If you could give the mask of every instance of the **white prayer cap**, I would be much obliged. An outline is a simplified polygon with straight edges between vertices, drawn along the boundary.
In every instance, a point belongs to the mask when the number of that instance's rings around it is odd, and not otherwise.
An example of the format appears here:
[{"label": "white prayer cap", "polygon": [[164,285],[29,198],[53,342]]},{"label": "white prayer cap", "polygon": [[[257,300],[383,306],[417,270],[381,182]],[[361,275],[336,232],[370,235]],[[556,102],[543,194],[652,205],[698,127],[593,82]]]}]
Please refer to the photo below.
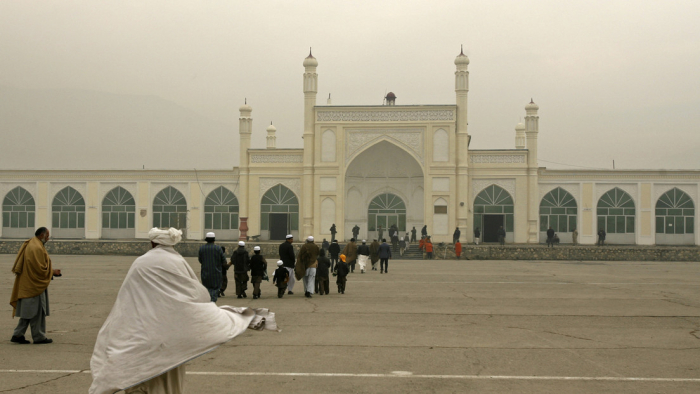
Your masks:
[{"label": "white prayer cap", "polygon": [[239,241],[238,245],[241,246],[245,246],[245,242],[243,241]]},{"label": "white prayer cap", "polygon": [[260,246],[255,246],[254,249],[254,251],[260,251],[260,249],[261,251]]},{"label": "white prayer cap", "polygon": [[366,243],[366,239],[365,241],[363,238],[362,243]]},{"label": "white prayer cap", "polygon": [[158,228],[152,228],[149,232],[149,239],[154,243],[163,245],[172,246],[180,242],[182,238],[182,231],[174,228],[170,228],[166,230],[162,230]]},{"label": "white prayer cap", "polygon": [[207,232],[209,233],[206,233],[206,238],[215,238],[215,233],[211,232]]},{"label": "white prayer cap", "polygon": [[313,236],[309,236],[307,239],[308,242],[312,242],[314,241],[314,237]]},{"label": "white prayer cap", "polygon": [[288,234],[287,236],[286,234],[286,239],[292,239],[293,237],[293,235],[292,234]]},{"label": "white prayer cap", "polygon": [[282,260],[278,260],[277,264],[278,266],[282,266],[284,264]]}]

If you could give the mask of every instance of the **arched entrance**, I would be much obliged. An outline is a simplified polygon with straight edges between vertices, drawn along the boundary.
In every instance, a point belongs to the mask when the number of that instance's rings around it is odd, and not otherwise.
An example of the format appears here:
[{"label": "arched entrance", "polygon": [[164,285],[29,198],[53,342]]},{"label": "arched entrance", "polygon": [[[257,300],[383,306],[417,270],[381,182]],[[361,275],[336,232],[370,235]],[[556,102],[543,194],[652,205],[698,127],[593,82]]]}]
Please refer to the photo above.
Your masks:
[{"label": "arched entrance", "polygon": [[36,208],[34,199],[30,193],[24,188],[18,186],[7,193],[3,201],[2,232],[4,238],[29,238],[33,236],[35,224],[35,212]]},{"label": "arched entrance", "polygon": [[187,224],[187,203],[183,194],[172,186],[167,186],[155,196],[153,204],[153,227],[164,228],[172,227],[183,231],[183,236],[186,236]]},{"label": "arched entrance", "polygon": [[81,194],[69,185],[57,193],[52,202],[52,224],[51,235],[55,238],[85,238],[85,202]]},{"label": "arched entrance", "polygon": [[385,228],[384,237],[388,237],[387,227],[395,222],[400,231],[407,232],[413,225],[420,229],[424,222],[424,199],[421,193],[416,194],[416,190],[423,190],[424,180],[422,167],[414,157],[403,149],[388,141],[380,141],[355,157],[348,166],[345,173],[345,215],[344,232],[346,240],[352,237],[352,228],[356,225],[360,227],[359,238],[364,239],[378,239],[378,224]]},{"label": "arched entrance", "polygon": [[506,190],[496,185],[492,185],[487,187],[478,194],[474,201],[474,228],[480,228],[483,242],[498,242],[498,237],[497,232],[502,225],[506,232],[505,242],[513,242],[514,236],[514,203],[512,198]]},{"label": "arched entrance", "polygon": [[547,238],[546,233],[550,226],[560,239],[561,243],[570,243],[573,241],[572,236],[573,230],[577,228],[577,203],[573,196],[561,187],[557,187],[549,192],[542,198],[539,209],[540,217],[540,242],[545,243]]},{"label": "arched entrance", "polygon": [[288,188],[281,184],[277,184],[268,190],[263,196],[261,202],[261,238],[265,240],[284,240],[287,234],[291,234],[298,238],[299,222],[299,204],[297,196]]},{"label": "arched entrance", "polygon": [[102,231],[101,238],[106,239],[135,238],[135,210],[136,206],[134,198],[129,191],[120,186],[117,186],[107,193],[102,202]]},{"label": "arched entrance", "polygon": [[239,204],[237,198],[232,191],[222,186],[220,186],[209,193],[205,201],[204,208],[204,232],[214,232],[217,239],[224,240],[235,240],[239,238],[239,222],[238,218],[239,208]]},{"label": "arched entrance", "polygon": [[635,217],[636,215],[635,204],[631,196],[620,188],[615,187],[603,195],[599,200],[597,206],[597,222],[598,226],[596,232],[602,228],[607,232],[605,243],[618,244],[635,244]]},{"label": "arched entrance", "polygon": [[678,188],[674,188],[663,194],[657,201],[655,206],[656,222],[656,244],[663,245],[694,245],[695,212],[694,203],[690,196]]}]

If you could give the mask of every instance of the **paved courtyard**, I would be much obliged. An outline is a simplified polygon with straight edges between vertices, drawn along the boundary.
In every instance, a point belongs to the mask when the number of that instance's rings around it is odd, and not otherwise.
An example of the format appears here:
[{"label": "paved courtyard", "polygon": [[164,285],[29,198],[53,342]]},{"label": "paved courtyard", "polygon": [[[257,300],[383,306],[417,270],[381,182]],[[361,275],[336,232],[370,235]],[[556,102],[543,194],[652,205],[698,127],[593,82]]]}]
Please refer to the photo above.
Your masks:
[{"label": "paved courtyard", "polygon": [[[262,300],[238,299],[227,294],[218,304],[267,307],[275,312],[283,332],[248,332],[208,354],[188,363],[187,389],[189,393],[432,392],[521,393],[700,393],[700,263],[669,262],[483,261],[392,261],[388,276],[375,272],[350,274],[345,295],[339,295],[332,286],[330,295],[304,299],[301,286],[295,295],[278,300],[274,286],[264,282]],[[90,384],[89,361],[98,330],[108,314],[133,257],[54,255],[54,267],[63,269],[64,277],[55,279],[50,288],[52,315],[46,320],[53,345],[13,345],[9,340],[15,324],[8,304],[13,280],[10,270],[15,256],[0,255],[0,288],[5,299],[0,309],[0,393],[86,393]],[[188,258],[196,272],[200,272],[196,259]]]}]

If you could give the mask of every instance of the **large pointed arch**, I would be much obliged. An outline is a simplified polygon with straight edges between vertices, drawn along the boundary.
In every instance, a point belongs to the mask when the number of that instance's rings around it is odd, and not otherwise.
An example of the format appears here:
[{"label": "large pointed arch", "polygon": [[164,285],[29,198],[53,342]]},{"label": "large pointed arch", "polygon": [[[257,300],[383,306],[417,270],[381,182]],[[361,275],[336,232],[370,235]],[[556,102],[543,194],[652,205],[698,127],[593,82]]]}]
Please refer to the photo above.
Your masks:
[{"label": "large pointed arch", "polygon": [[617,187],[615,187],[602,195],[598,201],[597,208],[597,220],[599,229],[604,229],[607,234],[635,234],[635,219],[636,213],[634,200],[628,193]]},{"label": "large pointed arch", "polygon": [[35,214],[36,208],[35,201],[31,194],[25,189],[20,186],[17,186],[6,194],[3,200],[2,211],[2,217],[3,237],[10,238],[24,238],[32,235],[35,224]]},{"label": "large pointed arch", "polygon": [[674,187],[662,195],[657,201],[655,206],[656,224],[656,243],[671,245],[694,244],[695,224],[695,203],[689,195],[680,189]]},{"label": "large pointed arch", "polygon": [[292,190],[281,184],[277,184],[266,191],[261,198],[261,217],[260,221],[261,229],[261,233],[264,239],[277,240],[284,239],[285,235],[289,233],[293,234],[299,230],[299,200]]},{"label": "large pointed arch", "polygon": [[52,236],[58,238],[84,238],[85,234],[85,202],[83,197],[77,190],[70,186],[67,186],[59,191],[54,197],[52,201]]},{"label": "large pointed arch", "polygon": [[540,203],[539,211],[540,217],[540,232],[546,232],[550,227],[559,234],[572,232],[577,226],[577,203],[574,197],[568,192],[561,187],[557,187],[544,195]]},{"label": "large pointed arch", "polygon": [[473,207],[474,217],[474,227],[479,229],[482,235],[484,242],[495,242],[497,239],[497,232],[502,225],[506,232],[506,241],[511,242],[513,238],[514,226],[514,201],[512,196],[503,188],[495,184],[491,184],[479,192],[475,198]]},{"label": "large pointed arch", "polygon": [[102,202],[102,238],[114,239],[115,238],[135,238],[135,213],[136,207],[135,200],[130,192],[120,186],[118,186],[108,191]]},{"label": "large pointed arch", "polygon": [[153,203],[153,227],[163,228],[168,227],[173,227],[184,231],[187,227],[187,202],[183,194],[172,186],[168,186],[156,194]]}]

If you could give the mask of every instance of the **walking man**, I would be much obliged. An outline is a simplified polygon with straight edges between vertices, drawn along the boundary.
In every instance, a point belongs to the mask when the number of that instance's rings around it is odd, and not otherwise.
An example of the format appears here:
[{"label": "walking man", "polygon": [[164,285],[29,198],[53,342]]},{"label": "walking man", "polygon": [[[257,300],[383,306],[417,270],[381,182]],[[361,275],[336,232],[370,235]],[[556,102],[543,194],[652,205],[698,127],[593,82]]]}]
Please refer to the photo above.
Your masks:
[{"label": "walking man", "polygon": [[457,227],[454,232],[453,235],[453,244],[457,244],[456,243],[459,239],[461,235],[461,230],[460,232],[459,227]]},{"label": "walking man", "polygon": [[241,241],[240,240],[238,249],[234,252],[231,258],[231,263],[234,269],[234,277],[236,288],[236,292],[237,298],[247,298],[247,294],[245,292],[249,278],[247,273],[250,269],[250,257],[245,248],[245,242]]},{"label": "walking man", "polygon": [[352,238],[348,244],[347,243],[341,254],[346,256],[346,262],[350,268],[350,272],[354,272],[355,265],[357,257],[357,246],[355,242],[355,238]]},{"label": "walking man", "polygon": [[481,234],[480,229],[479,227],[476,227],[474,231],[474,241],[475,245],[478,245],[480,242],[480,238]]},{"label": "walking man", "polygon": [[280,260],[284,262],[283,266],[289,271],[289,276],[287,286],[288,293],[286,294],[292,295],[295,282],[295,263],[296,259],[293,246],[293,236],[290,234],[288,234],[285,241],[279,247],[279,254]]},{"label": "walking man", "polygon": [[380,269],[380,274],[388,273],[388,260],[392,257],[391,251],[391,247],[387,244],[386,239],[382,239],[382,243],[379,247]]},{"label": "walking man", "polygon": [[227,261],[225,255],[226,257],[226,248],[223,246],[221,246],[221,249],[224,255],[224,261],[221,268],[222,270],[222,282],[218,297],[220,298],[225,296],[224,292],[226,291],[228,283],[227,272],[230,266]]},{"label": "walking man", "polygon": [[547,237],[546,243],[547,241],[547,247],[553,247],[554,241],[554,237],[555,233],[551,226],[550,226],[546,233]]},{"label": "walking man", "polygon": [[253,285],[253,299],[259,299],[261,295],[260,285],[265,274],[267,270],[267,263],[264,257],[261,253],[261,249],[260,246],[254,246],[254,255],[250,259],[250,264],[251,282]]},{"label": "walking man", "polygon": [[362,240],[362,244],[357,248],[359,268],[361,273],[365,272],[366,265],[370,255],[370,249],[368,245],[366,245],[366,240]]},{"label": "walking man", "polygon": [[227,266],[226,258],[221,247],[215,244],[215,235],[212,231],[206,234],[206,244],[200,247],[198,255],[198,260],[201,265],[201,275],[202,285],[206,287],[210,294],[211,298],[211,302],[216,302],[220,293],[222,292],[223,271],[225,271],[222,267]]},{"label": "walking man", "polygon": [[330,268],[331,272],[333,271],[335,266],[338,262],[339,257],[340,253],[340,248],[337,240],[335,239],[334,239],[329,247],[330,260],[331,264]]},{"label": "walking man", "polygon": [[424,225],[422,229],[421,230],[421,236],[423,237],[427,237],[428,233],[427,235],[427,225]]},{"label": "walking man", "polygon": [[296,280],[303,280],[305,291],[305,296],[310,299],[314,293],[316,269],[318,265],[319,247],[314,242],[313,236],[309,236],[306,241],[306,243],[300,248],[298,265],[296,268]]},{"label": "walking man", "polygon": [[322,242],[322,244],[321,248],[327,253],[330,245],[328,241],[324,238]]},{"label": "walking man", "polygon": [[431,237],[429,236],[427,236],[425,240],[425,244],[426,258],[430,260],[431,259],[433,259],[433,245],[431,241]]},{"label": "walking man", "polygon": [[60,269],[53,269],[52,264],[44,245],[48,241],[50,234],[48,228],[42,227],[35,231],[35,236],[24,242],[19,251],[12,269],[15,278],[10,303],[13,308],[12,317],[18,316],[19,320],[10,342],[21,344],[31,343],[24,338],[27,327],[31,326],[32,339],[34,344],[51,344],[53,340],[46,337],[46,316],[49,316],[49,304],[48,287],[54,276],[58,277],[62,275]]},{"label": "walking man", "polygon": [[377,239],[374,239],[372,243],[370,245],[370,257],[372,265],[372,270],[373,270],[377,271],[376,266],[379,260],[379,255],[378,253],[380,244],[378,243]]},{"label": "walking man", "polygon": [[332,243],[336,238],[337,229],[336,231],[336,225],[333,223],[330,229],[331,237],[332,238],[331,241]]}]

